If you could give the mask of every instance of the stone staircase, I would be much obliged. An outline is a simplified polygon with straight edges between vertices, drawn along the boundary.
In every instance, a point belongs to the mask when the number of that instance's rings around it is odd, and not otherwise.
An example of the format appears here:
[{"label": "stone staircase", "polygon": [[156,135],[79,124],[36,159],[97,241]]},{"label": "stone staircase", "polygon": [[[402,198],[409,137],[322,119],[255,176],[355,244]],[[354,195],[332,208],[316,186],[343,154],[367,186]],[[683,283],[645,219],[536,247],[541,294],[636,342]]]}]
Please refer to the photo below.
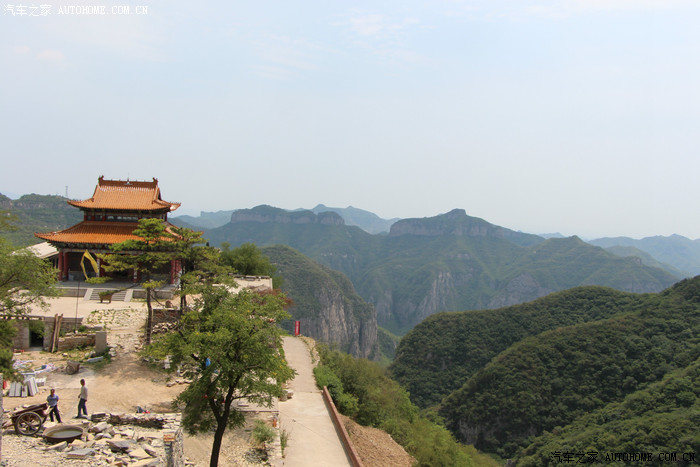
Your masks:
[{"label": "stone staircase", "polygon": [[[133,289],[125,289],[117,292],[112,295],[111,301],[121,301],[128,302],[131,300],[133,293]],[[89,289],[85,297],[86,300],[99,301],[100,299],[99,293],[111,289],[99,289],[95,288],[93,289]]]}]

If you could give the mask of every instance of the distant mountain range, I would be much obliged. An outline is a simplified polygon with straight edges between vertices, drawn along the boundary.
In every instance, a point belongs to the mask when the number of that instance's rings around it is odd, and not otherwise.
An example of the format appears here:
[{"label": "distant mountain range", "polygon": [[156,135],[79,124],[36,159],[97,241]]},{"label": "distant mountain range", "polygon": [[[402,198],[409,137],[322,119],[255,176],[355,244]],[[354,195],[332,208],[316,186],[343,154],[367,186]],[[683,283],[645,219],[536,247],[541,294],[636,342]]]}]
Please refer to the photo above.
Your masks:
[{"label": "distant mountain range", "polygon": [[333,211],[287,211],[269,206],[233,211],[230,223],[211,229],[204,229],[204,234],[215,246],[228,241],[233,247],[249,241],[262,246],[278,244],[288,245],[324,265],[342,272],[349,277],[358,293],[376,308],[378,324],[397,334],[402,334],[427,317],[437,312],[501,307],[529,301],[555,291],[582,285],[603,285],[634,292],[658,292],[679,278],[660,268],[646,266],[637,258],[623,258],[586,243],[575,237],[545,239],[539,236],[511,230],[468,215],[459,209],[431,218],[399,220],[392,225],[388,234],[370,234],[358,227],[346,225],[341,215]]},{"label": "distant mountain range", "polygon": [[[700,274],[700,239],[694,240],[678,235],[672,235],[667,237],[659,236],[649,237],[641,239],[634,239],[627,237],[608,237],[585,241],[590,244],[602,247],[614,255],[625,257],[638,257],[645,265],[663,269],[678,278],[690,277]],[[317,214],[323,212],[334,212],[341,216],[347,226],[356,226],[369,233],[374,234],[388,233],[394,223],[398,222],[401,218],[384,219],[371,212],[353,207],[341,208],[328,207],[321,204],[310,210]],[[230,222],[233,210],[213,212],[202,212],[199,217],[185,216],[179,216],[172,218],[172,222],[182,226],[197,229],[211,229],[222,226]],[[565,238],[562,234],[558,233],[537,234],[537,236],[545,239],[556,238]],[[302,208],[294,211],[304,211]]]},{"label": "distant mountain range", "polygon": [[[341,216],[344,220],[346,225],[356,226],[369,233],[374,234],[388,233],[392,224],[399,220],[399,218],[388,219],[384,219],[371,212],[350,206],[346,208],[341,208],[327,207],[321,203],[309,211],[316,214],[327,212],[334,212]],[[187,215],[173,217],[172,222],[182,226],[189,226],[188,228],[210,229],[222,226],[230,222],[232,213],[236,210],[226,210],[228,211],[206,212],[202,211],[199,217],[195,217]],[[308,211],[304,209],[297,209],[289,212]]]},{"label": "distant mountain range", "polygon": [[632,247],[647,253],[657,261],[663,263],[673,266],[684,276],[694,276],[700,274],[700,239],[692,240],[676,234],[667,237],[661,236],[647,237],[639,240],[626,237],[602,238],[590,241],[590,243],[608,249],[615,247]]},{"label": "distant mountain range", "polygon": [[24,195],[15,200],[0,194],[0,211],[4,211],[14,216],[15,220],[12,224],[16,227],[11,231],[0,232],[1,236],[18,246],[25,246],[41,242],[34,236],[34,232],[49,232],[66,228],[80,222],[83,218],[82,212],[78,209],[67,204],[67,198],[55,195],[40,195],[32,194]]},{"label": "distant mountain range", "polygon": [[[661,290],[677,280],[700,271],[700,242],[677,236],[636,240],[626,239],[602,239],[591,242],[606,247],[607,251],[584,242],[577,238],[550,238],[514,231],[468,215],[459,209],[434,217],[418,219],[382,219],[372,213],[355,208],[334,208],[318,205],[312,210],[287,211],[269,206],[227,211],[203,212],[199,217],[183,216],[170,218],[172,223],[202,230],[215,246],[227,240],[233,247],[248,241],[261,245],[285,244],[326,266],[348,275],[358,294],[376,307],[378,323],[397,335],[403,334],[417,323],[436,312],[494,308],[525,302],[555,291],[581,285],[604,285],[627,291],[652,292]],[[54,196],[26,195],[18,200],[0,197],[0,209],[8,210],[19,218],[19,231],[0,233],[20,245],[36,243],[33,232],[62,229],[80,220],[80,211],[65,204],[65,198]]]}]

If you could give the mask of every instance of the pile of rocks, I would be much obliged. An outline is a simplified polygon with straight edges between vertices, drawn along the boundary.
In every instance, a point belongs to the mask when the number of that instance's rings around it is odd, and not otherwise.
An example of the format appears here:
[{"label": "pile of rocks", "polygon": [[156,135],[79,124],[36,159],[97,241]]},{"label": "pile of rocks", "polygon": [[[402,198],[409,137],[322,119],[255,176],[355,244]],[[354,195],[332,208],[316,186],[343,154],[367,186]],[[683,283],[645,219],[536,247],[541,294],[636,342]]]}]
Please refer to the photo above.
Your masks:
[{"label": "pile of rocks", "polygon": [[96,465],[131,466],[149,466],[164,465],[165,459],[164,444],[162,438],[162,433],[155,429],[138,429],[131,427],[116,427],[106,422],[101,422],[94,424],[87,422],[86,432],[81,439],[75,440],[68,444],[66,441],[40,448],[46,451],[62,452],[66,459],[88,459]]},{"label": "pile of rocks", "polygon": [[[91,421],[86,420],[70,424],[83,427],[83,436],[79,439],[70,442],[64,441],[52,445],[40,437],[12,436],[3,436],[3,460],[21,460],[23,463],[15,464],[11,461],[7,465],[64,465],[127,466],[140,467],[166,465],[164,434],[172,433],[179,428],[180,414],[95,414]],[[47,464],[48,456],[52,460]],[[47,427],[54,425],[47,422]]]},{"label": "pile of rocks", "polygon": [[155,334],[163,333],[167,333],[177,328],[178,324],[177,322],[162,322],[154,325],[153,328],[152,333]]}]

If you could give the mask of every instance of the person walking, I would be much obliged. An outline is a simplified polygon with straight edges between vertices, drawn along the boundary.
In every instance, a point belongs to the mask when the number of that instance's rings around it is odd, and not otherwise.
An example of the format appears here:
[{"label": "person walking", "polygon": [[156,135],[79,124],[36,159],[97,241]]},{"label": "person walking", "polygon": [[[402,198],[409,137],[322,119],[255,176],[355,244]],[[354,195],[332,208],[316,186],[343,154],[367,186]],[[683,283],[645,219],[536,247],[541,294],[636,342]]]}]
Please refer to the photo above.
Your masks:
[{"label": "person walking", "polygon": [[55,389],[51,388],[49,397],[47,395],[47,401],[49,408],[49,415],[52,422],[54,421],[54,414],[58,423],[62,423],[60,413],[58,407],[58,403],[59,397],[55,393]]},{"label": "person walking", "polygon": [[[79,396],[78,410],[78,414],[76,418],[87,418],[86,402],[88,398],[88,390],[84,379],[80,379],[81,388]],[[81,416],[81,411],[85,414]]]}]

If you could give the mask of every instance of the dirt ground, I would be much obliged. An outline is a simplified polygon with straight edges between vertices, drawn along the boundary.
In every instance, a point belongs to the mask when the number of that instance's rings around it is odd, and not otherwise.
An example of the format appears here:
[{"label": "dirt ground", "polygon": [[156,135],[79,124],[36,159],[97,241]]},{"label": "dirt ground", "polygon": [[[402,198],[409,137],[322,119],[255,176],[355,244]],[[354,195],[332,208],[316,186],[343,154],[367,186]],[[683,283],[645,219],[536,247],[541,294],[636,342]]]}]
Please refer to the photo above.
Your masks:
[{"label": "dirt ground", "polygon": [[[50,388],[54,388],[59,398],[59,409],[64,423],[69,423],[77,414],[77,405],[81,379],[85,379],[88,390],[87,414],[99,412],[116,413],[135,413],[138,406],[155,413],[173,412],[172,402],[186,386],[182,384],[167,385],[181,380],[154,368],[139,358],[138,351],[141,347],[146,315],[145,304],[137,302],[120,305],[114,302],[108,306],[93,302],[79,301],[77,314],[83,317],[89,325],[101,324],[106,326],[108,333],[108,345],[114,348],[116,354],[108,364],[82,364],[79,373],[70,376],[63,370],[67,360],[76,360],[88,354],[89,350],[50,353],[35,349],[18,355],[15,359],[27,362],[27,368],[36,369],[47,363],[56,367],[54,371],[38,373],[37,377],[46,377],[46,384],[39,388],[39,393],[31,397],[3,397],[3,406],[5,410],[45,402]],[[246,453],[251,449],[249,426],[240,429],[229,431],[223,445],[220,465],[261,465],[245,461]],[[211,435],[190,436],[185,433],[185,455],[196,466],[208,466],[212,441]],[[54,299],[50,310],[46,314],[65,311],[71,316],[76,313],[76,299]],[[8,443],[27,443],[11,431],[4,431],[3,446],[8,447]],[[3,449],[4,453],[10,453],[12,449]],[[13,462],[4,454],[3,459]]]},{"label": "dirt ground", "polygon": [[[77,413],[77,405],[81,379],[85,379],[89,394],[87,405],[88,412],[135,413],[138,406],[156,413],[173,412],[172,402],[185,387],[178,379],[154,368],[140,359],[138,353],[141,347],[146,315],[145,304],[136,302],[125,304],[106,304],[62,298],[52,300],[52,308],[44,312],[51,315],[65,311],[70,316],[77,314],[84,317],[88,325],[103,324],[108,332],[108,345],[114,349],[116,354],[108,364],[82,364],[79,373],[69,376],[63,371],[66,361],[84,357],[90,350],[51,353],[35,350],[18,355],[15,360],[27,361],[26,367],[36,369],[45,364],[53,365],[55,370],[41,373],[36,376],[48,378],[46,383],[34,397],[3,397],[3,407],[7,409],[45,402],[50,388],[54,387],[59,398],[59,407],[64,423],[70,422]],[[347,419],[345,423],[366,467],[410,466],[412,458],[384,432],[372,428],[362,427]],[[271,415],[270,414],[249,414],[246,426],[236,430],[227,430],[222,448],[220,465],[262,465],[259,460],[250,456],[254,448],[250,433],[254,417],[266,418]],[[185,435],[185,454],[192,466],[208,466],[213,436],[208,434],[195,436]],[[3,434],[3,460],[10,465],[30,465],[24,463],[27,459],[8,459],[8,452],[22,452],[7,445],[26,445],[28,441],[7,430]],[[45,458],[40,463],[47,464]]]},{"label": "dirt ground", "polygon": [[365,467],[410,467],[416,461],[400,445],[393,440],[389,434],[381,430],[375,428],[362,426],[356,423],[349,418],[341,415],[342,421],[355,448]]}]

